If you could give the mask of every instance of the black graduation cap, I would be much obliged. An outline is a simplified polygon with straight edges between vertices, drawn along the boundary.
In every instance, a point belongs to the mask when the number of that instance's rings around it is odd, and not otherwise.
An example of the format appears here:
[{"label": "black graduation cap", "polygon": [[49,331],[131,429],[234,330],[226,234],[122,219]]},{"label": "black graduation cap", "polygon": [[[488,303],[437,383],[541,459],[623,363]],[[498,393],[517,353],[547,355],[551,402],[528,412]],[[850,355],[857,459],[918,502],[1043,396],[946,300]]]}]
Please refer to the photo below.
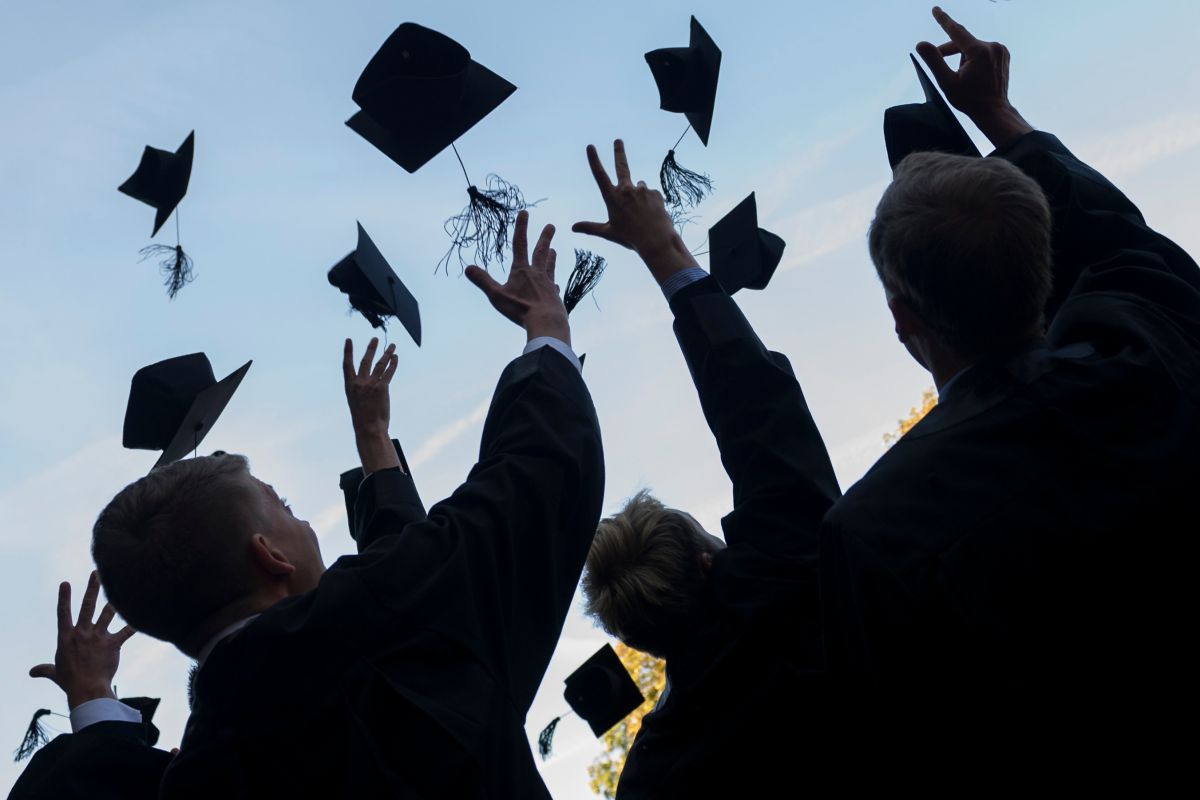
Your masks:
[{"label": "black graduation cap", "polygon": [[141,713],[143,723],[146,727],[146,743],[150,746],[154,746],[157,742],[160,734],[158,729],[152,722],[155,713],[161,701],[160,698],[140,697],[122,697],[119,701],[133,708]]},{"label": "black graduation cap", "polygon": [[[191,131],[178,150],[173,152],[146,146],[139,164],[133,175],[117,188],[122,192],[155,208],[156,214],[152,237],[157,234],[160,228],[175,210],[187,191],[192,167],[194,147],[194,131]],[[177,215],[177,242],[175,246],[152,244],[140,250],[141,260],[155,258],[159,260],[160,268],[169,297],[174,299],[179,290],[193,279],[193,260],[183,249],[179,240]]]},{"label": "black graduation cap", "polygon": [[893,169],[908,155],[914,152],[936,151],[977,157],[981,154],[933,82],[914,56],[910,54],[925,96],[925,102],[900,105],[887,108],[884,115],[884,134],[889,162]]},{"label": "black graduation cap", "polygon": [[[516,86],[472,59],[466,48],[438,31],[410,22],[399,25],[370,60],[356,84],[352,96],[360,108],[345,124],[410,173],[415,172],[495,109],[516,90]],[[488,177],[485,190],[474,186],[463,164],[463,172],[468,184],[469,204],[461,214],[447,221],[446,228],[454,242],[443,264],[454,250],[476,245],[476,259],[485,267],[492,256],[501,257],[513,216],[527,206],[518,188],[494,175]]]},{"label": "black graduation cap", "polygon": [[194,130],[186,138],[177,151],[173,152],[146,146],[139,164],[132,176],[118,187],[119,191],[157,209],[152,235],[154,237],[185,195],[188,187],[192,167],[194,146]]},{"label": "black graduation cap", "polygon": [[785,243],[779,236],[758,227],[755,195],[753,192],[730,212],[709,229],[710,271],[727,293],[732,294],[743,288],[764,289],[780,263]]},{"label": "black graduation cap", "polygon": [[417,345],[421,345],[421,326],[418,302],[400,280],[359,222],[357,248],[336,264],[328,273],[328,282],[349,296],[352,307],[360,312],[376,328],[386,328],[386,317],[396,317],[409,333]]},{"label": "black graduation cap", "polygon": [[[640,706],[645,700],[637,684],[631,677],[611,645],[606,644],[565,679],[564,697],[574,712],[587,722],[596,737],[600,737]],[[552,721],[539,735],[539,750],[543,758],[549,756],[551,741],[560,717]]]},{"label": "black graduation cap", "polygon": [[[34,714],[19,746],[14,753],[14,761],[19,762],[31,756],[35,751],[49,742],[49,736],[42,724],[42,718],[52,715],[67,716],[49,709],[38,709]],[[146,727],[146,743],[151,747],[157,743],[160,734],[152,719],[160,702],[160,698],[133,697],[131,698],[119,698],[121,702],[141,712],[143,723]]]},{"label": "black graduation cap", "polygon": [[[684,114],[704,145],[708,144],[722,52],[693,15],[690,25],[690,41],[687,47],[664,48],[648,52],[645,56],[659,90],[660,106],[663,110]],[[659,171],[665,202],[679,211],[697,203],[713,188],[708,176],[688,170],[677,163],[674,154],[675,149],[686,134],[687,130],[669,151]]]},{"label": "black graduation cap", "polygon": [[213,425],[236,390],[253,361],[249,361],[219,382],[215,378],[210,362],[204,353],[195,353],[165,360],[139,369],[133,376],[123,429],[123,446],[132,449],[162,450],[162,457],[155,463],[156,468],[178,460],[197,448]]}]

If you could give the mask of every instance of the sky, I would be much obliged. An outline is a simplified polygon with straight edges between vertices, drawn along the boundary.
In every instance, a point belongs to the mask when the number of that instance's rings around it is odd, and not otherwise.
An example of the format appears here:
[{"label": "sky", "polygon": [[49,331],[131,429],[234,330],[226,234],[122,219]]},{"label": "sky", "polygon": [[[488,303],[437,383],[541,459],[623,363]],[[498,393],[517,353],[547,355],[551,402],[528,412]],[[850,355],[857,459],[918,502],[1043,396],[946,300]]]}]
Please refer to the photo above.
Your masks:
[{"label": "sky", "polygon": [[[377,48],[401,22],[414,21],[455,37],[479,61],[519,86],[516,93],[457,143],[472,178],[498,173],[536,200],[530,224],[555,223],[559,253],[586,246],[610,261],[600,287],[572,315],[573,339],[602,424],[607,463],[606,514],[643,486],[716,532],[732,498],[656,285],[631,252],[569,232],[571,222],[603,218],[603,207],[585,163],[584,146],[625,138],[634,176],[653,184],[661,157],[687,126],[681,115],[662,112],[643,52],[687,43],[689,14],[695,14],[724,53],[709,147],[689,133],[676,152],[681,164],[710,173],[716,186],[683,236],[702,251],[705,229],[754,190],[761,224],[788,243],[769,288],[737,296],[766,345],[789,355],[845,489],[883,452],[883,437],[933,383],[896,342],[865,244],[866,227],[889,175],[881,131],[885,107],[921,99],[907,54],[919,39],[943,40],[924,1],[569,2],[214,0],[0,3],[0,364],[0,609],[0,742],[16,747],[34,708],[67,709],[58,688],[26,671],[53,656],[55,587],[70,579],[78,597],[90,567],[90,529],[99,510],[121,488],[149,470],[157,455],[120,447],[130,377],[142,365],[203,350],[220,378],[252,358],[254,365],[202,448],[241,452],[318,532],[327,563],[352,550],[337,478],[357,460],[339,373],[342,341],[352,336],[360,350],[374,331],[325,280],[327,270],[353,248],[359,220],[420,303],[424,337],[419,349],[395,327],[400,364],[392,386],[392,434],[401,440],[427,506],[452,492],[472,465],[494,381],[525,340],[457,270],[434,271],[447,243],[441,223],[464,205],[467,187],[449,149],[410,175],[346,128],[354,81]],[[1033,126],[1053,132],[1125,189],[1155,227],[1200,254],[1194,211],[1200,204],[1200,7],[1190,0],[946,1],[943,6],[982,38],[1003,41],[1012,52],[1011,98]],[[196,130],[194,174],[179,213],[183,243],[195,260],[196,280],[168,302],[154,264],[137,261],[151,230],[153,210],[115,191],[134,169],[144,144],[172,150]],[[124,694],[160,696],[161,745],[177,745],[186,719],[186,658],[164,643],[136,635],[126,646],[115,685]],[[604,641],[576,600],[526,725],[531,736],[564,709],[561,680]],[[567,718],[542,772],[555,798],[591,798],[585,769],[601,750],[582,722]],[[8,789],[21,767],[0,757],[0,789]],[[173,221],[158,238],[173,245]]]}]

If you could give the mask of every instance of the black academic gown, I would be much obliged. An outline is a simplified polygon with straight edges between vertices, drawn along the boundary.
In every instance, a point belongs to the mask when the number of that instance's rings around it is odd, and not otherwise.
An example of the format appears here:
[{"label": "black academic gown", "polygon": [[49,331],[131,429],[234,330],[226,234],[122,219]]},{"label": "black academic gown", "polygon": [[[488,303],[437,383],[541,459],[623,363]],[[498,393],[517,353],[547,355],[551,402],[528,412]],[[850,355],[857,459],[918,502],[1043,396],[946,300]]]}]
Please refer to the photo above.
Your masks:
[{"label": "black academic gown", "polygon": [[1175,748],[1172,717],[1181,713],[1196,671],[1191,645],[1196,521],[1196,455],[1200,448],[1200,269],[1181,249],[1148,227],[1134,205],[1107,180],[1075,158],[1055,137],[1037,131],[992,156],[1010,160],[1042,185],[1054,214],[1055,284],[1045,340],[983,361],[961,375],[939,405],[883,456],[828,514],[821,531],[821,607],[829,673],[838,676],[846,717],[860,720],[843,733],[857,752],[900,756],[920,769],[944,772],[950,764],[971,763],[982,783],[1040,765],[1060,777],[1104,781],[1118,770],[1156,776]]},{"label": "black academic gown", "polygon": [[773,731],[795,717],[809,701],[803,688],[820,662],[816,562],[818,551],[813,531],[840,494],[832,466],[787,358],[766,349],[733,301],[710,276],[680,290],[671,300],[676,332],[733,488],[734,510],[721,521],[728,547],[715,556],[709,578],[705,627],[666,656],[670,691],[657,709],[647,715],[626,760],[616,793],[619,799],[671,797],[767,797],[795,778],[794,744]]},{"label": "black academic gown", "polygon": [[149,800],[157,797],[162,774],[170,760],[169,752],[149,746],[157,737],[157,731],[151,723],[109,721],[92,724],[78,733],[59,735],[34,754],[9,794],[9,800]]},{"label": "black academic gown", "polygon": [[164,777],[163,798],[318,797],[326,798],[493,797],[547,797],[528,746],[523,721],[560,632],[600,514],[604,475],[600,434],[589,394],[577,370],[553,348],[543,348],[514,360],[503,372],[485,423],[479,460],[463,485],[419,522],[404,525],[409,499],[398,470],[378,472],[363,481],[356,505],[360,553],[337,560],[310,593],[282,601],[215,647],[196,677],[195,706],[180,751]]}]

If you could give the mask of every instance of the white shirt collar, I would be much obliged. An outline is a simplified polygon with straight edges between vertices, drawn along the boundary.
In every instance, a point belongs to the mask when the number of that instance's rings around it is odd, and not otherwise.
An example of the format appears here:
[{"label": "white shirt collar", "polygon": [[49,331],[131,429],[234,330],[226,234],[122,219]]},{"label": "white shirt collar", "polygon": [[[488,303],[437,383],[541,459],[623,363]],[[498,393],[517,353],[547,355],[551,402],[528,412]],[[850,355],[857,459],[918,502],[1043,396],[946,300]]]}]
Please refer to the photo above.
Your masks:
[{"label": "white shirt collar", "polygon": [[207,658],[218,643],[224,639],[240,630],[257,618],[258,614],[254,614],[225,627],[212,637],[201,649],[198,654],[197,660],[197,664],[202,666]]}]

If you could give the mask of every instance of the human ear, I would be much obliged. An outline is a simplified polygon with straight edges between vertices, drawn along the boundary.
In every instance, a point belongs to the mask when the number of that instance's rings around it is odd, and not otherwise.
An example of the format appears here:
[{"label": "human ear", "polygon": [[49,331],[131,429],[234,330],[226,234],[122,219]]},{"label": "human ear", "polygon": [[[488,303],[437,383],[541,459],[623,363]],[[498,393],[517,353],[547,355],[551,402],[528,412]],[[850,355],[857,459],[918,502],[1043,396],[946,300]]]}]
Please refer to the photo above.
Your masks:
[{"label": "human ear", "polygon": [[269,575],[279,577],[288,577],[296,571],[296,567],[283,552],[271,546],[270,542],[261,534],[255,534],[252,538],[249,545],[252,559],[258,568]]},{"label": "human ear", "polygon": [[892,314],[895,326],[895,331],[900,342],[906,343],[918,332],[919,322],[915,314],[907,303],[898,296],[889,296],[887,302],[888,307]]}]

